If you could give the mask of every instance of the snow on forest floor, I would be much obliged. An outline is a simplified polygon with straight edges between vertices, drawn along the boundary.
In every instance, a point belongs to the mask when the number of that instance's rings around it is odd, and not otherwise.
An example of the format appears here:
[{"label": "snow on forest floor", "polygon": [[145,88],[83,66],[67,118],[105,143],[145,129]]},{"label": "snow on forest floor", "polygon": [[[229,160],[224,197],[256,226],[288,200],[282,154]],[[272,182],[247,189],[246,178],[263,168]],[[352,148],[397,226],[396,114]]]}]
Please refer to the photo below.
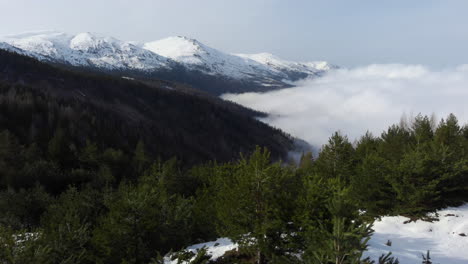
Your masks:
[{"label": "snow on forest floor", "polygon": [[[430,215],[440,220],[431,222],[419,220],[414,222],[407,222],[411,219],[402,216],[384,217],[374,223],[374,233],[369,243],[369,250],[365,252],[364,257],[370,256],[372,260],[377,260],[380,255],[392,252],[392,256],[397,257],[401,264],[417,264],[422,262],[422,254],[425,254],[429,249],[432,263],[437,264],[468,264],[468,204],[460,207],[443,209],[434,214]],[[187,250],[195,253],[201,248],[206,247],[213,261],[220,257],[226,252],[237,248],[237,245],[227,238],[221,238],[215,241],[193,245],[187,248]],[[166,256],[164,264],[176,264],[177,260],[171,260]],[[388,242],[391,242],[391,246],[387,246]]]},{"label": "snow on forest floor", "polygon": [[[207,250],[207,254],[211,256],[210,260],[215,260],[222,256],[228,251],[235,249],[237,249],[237,245],[228,238],[220,238],[215,241],[208,242],[206,243],[202,243],[193,245],[186,248],[187,251],[197,254],[198,250],[203,249],[201,248],[206,247]],[[164,259],[164,264],[177,264],[178,260],[177,259],[173,260],[169,259],[171,258],[167,256]]]},{"label": "snow on forest floor", "polygon": [[[370,241],[369,249],[364,256],[369,256],[375,259],[382,254],[391,251],[393,256],[397,257],[401,264],[416,264],[422,262],[422,254],[428,251],[429,249],[433,264],[468,264],[468,203],[463,206],[454,208],[449,208],[438,211],[436,217],[439,221],[428,222],[419,220],[415,222],[405,223],[410,219],[402,216],[390,217],[382,217],[381,220],[374,223],[374,227],[375,232]],[[391,242],[391,246],[386,245],[389,240]]]}]

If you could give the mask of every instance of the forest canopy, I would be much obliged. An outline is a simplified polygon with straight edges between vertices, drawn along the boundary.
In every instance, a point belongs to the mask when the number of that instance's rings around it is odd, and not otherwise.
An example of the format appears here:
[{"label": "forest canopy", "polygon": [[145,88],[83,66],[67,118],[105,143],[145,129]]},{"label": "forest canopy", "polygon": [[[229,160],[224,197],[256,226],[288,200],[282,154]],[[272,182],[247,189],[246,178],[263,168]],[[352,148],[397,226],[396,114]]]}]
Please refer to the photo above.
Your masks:
[{"label": "forest canopy", "polygon": [[[4,263],[84,263],[158,263],[166,253],[178,251],[188,245],[221,237],[228,237],[240,244],[240,250],[219,259],[220,263],[373,263],[367,259],[361,259],[375,218],[382,215],[405,215],[414,218],[424,217],[425,213],[450,205],[457,205],[468,200],[468,127],[459,125],[455,116],[451,115],[437,123],[429,117],[418,115],[412,121],[391,126],[378,137],[367,133],[354,143],[338,132],[333,134],[316,157],[305,152],[298,164],[285,164],[272,159],[268,150],[259,147],[249,155],[243,155],[239,160],[225,163],[211,162],[189,168],[182,168],[177,159],[153,159],[146,155],[144,144],[139,142],[131,155],[125,155],[119,150],[108,149],[102,150],[90,142],[77,150],[78,157],[72,170],[62,170],[68,161],[59,146],[65,145],[58,139],[49,142],[46,153],[41,154],[33,145],[21,146],[10,131],[0,132],[2,184],[0,195],[0,241],[8,246],[0,250]],[[38,177],[53,179],[50,186],[41,184]],[[398,263],[389,256],[382,256],[381,263]],[[30,235],[19,244],[13,238]],[[72,181],[58,185],[61,176]],[[206,257],[199,256],[195,259],[208,261]],[[18,167],[24,177],[18,178]],[[23,186],[14,185],[17,179]],[[21,167],[27,163],[34,167]]]}]

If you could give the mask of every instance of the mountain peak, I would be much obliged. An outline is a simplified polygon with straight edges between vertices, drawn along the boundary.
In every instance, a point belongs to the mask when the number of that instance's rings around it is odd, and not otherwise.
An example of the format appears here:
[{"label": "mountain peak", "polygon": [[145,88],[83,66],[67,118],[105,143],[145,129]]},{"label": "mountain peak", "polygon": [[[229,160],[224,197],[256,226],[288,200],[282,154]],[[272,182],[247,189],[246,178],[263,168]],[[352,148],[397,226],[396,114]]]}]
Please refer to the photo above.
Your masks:
[{"label": "mountain peak", "polygon": [[264,53],[250,54],[237,54],[237,55],[242,57],[251,59],[258,62],[262,64],[268,65],[272,65],[283,64],[287,62],[287,61],[281,59],[275,55],[271,54],[272,53],[262,52]]},{"label": "mountain peak", "polygon": [[169,62],[168,59],[141,48],[133,44],[98,34],[89,32],[85,32],[74,35],[56,31],[43,31],[39,32],[32,32],[15,35],[5,36],[2,40],[12,46],[29,52],[30,56],[51,61],[69,64],[76,66],[87,66],[110,69],[126,69],[150,71],[156,69],[165,68]]},{"label": "mountain peak", "polygon": [[94,52],[100,49],[107,48],[115,45],[113,44],[122,44],[122,41],[109,37],[101,36],[97,34],[88,32],[83,32],[85,33],[80,33],[74,36],[70,41],[70,48],[75,50],[79,50],[89,52]]},{"label": "mountain peak", "polygon": [[143,48],[165,57],[177,60],[182,60],[188,63],[192,63],[196,64],[200,62],[199,58],[204,54],[209,54],[210,48],[206,46],[197,40],[183,36],[175,36],[151,42],[145,43],[143,46]]},{"label": "mountain peak", "polygon": [[[318,76],[330,68],[329,64],[325,62],[300,63],[283,60],[270,53],[248,54],[229,54],[208,46],[195,39],[184,36],[174,36],[156,41],[138,44],[133,42],[122,41],[114,38],[90,32],[85,32],[74,35],[52,30],[53,31],[38,31],[6,36],[0,40],[14,47],[25,51],[28,55],[37,59],[83,67],[103,68],[109,70],[138,70],[146,73],[150,72],[185,69],[190,74],[202,74],[231,81],[246,83],[256,86],[265,87],[272,89],[288,86],[287,81],[293,81],[305,78],[309,76]],[[3,49],[12,49],[11,47],[4,45]]]}]

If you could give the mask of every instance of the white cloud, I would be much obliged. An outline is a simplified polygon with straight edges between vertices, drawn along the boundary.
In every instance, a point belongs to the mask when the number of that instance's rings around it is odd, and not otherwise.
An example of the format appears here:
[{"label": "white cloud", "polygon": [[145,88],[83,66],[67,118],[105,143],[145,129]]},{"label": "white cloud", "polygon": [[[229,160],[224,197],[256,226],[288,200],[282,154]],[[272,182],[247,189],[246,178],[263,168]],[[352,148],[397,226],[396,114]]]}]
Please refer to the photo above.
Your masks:
[{"label": "white cloud", "polygon": [[376,64],[353,69],[342,69],[331,72],[322,78],[307,80],[296,83],[297,87],[266,93],[225,94],[223,98],[234,101],[241,104],[271,114],[268,118],[262,120],[267,123],[305,140],[315,146],[320,146],[326,142],[331,133],[338,130],[349,136],[352,141],[369,130],[377,136],[390,125],[398,122],[403,114],[411,116],[420,113],[430,115],[434,112],[439,119],[445,117],[450,113],[454,113],[463,124],[468,120],[468,65],[463,65],[454,69],[439,71],[433,71],[421,65]]}]

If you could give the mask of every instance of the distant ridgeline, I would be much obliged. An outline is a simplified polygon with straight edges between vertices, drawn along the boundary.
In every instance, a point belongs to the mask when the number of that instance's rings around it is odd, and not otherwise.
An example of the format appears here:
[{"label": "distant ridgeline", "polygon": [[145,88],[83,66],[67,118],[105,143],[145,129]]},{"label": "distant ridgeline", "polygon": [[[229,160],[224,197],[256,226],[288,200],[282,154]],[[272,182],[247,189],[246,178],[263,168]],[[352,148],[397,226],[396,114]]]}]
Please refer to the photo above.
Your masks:
[{"label": "distant ridgeline", "polygon": [[202,95],[178,88],[178,84],[165,81],[142,82],[87,73],[73,72],[48,65],[28,57],[0,50],[0,147],[1,155],[0,186],[20,186],[46,182],[63,186],[75,182],[89,181],[92,176],[84,172],[87,167],[99,166],[100,162],[89,165],[87,159],[99,157],[124,168],[115,171],[123,178],[128,171],[125,167],[134,159],[137,151],[147,159],[166,159],[175,157],[187,166],[212,160],[225,161],[236,159],[240,153],[249,153],[257,145],[264,146],[271,150],[275,158],[285,158],[292,145],[292,139],[282,132],[256,120],[253,116],[262,114],[208,95]]},{"label": "distant ridgeline", "polygon": [[88,33],[82,33],[74,35],[54,31],[44,32],[28,33],[0,38],[0,49],[8,49],[50,63],[77,68],[83,70],[90,70],[108,73],[117,76],[124,76],[148,80],[161,79],[187,84],[198,90],[217,95],[225,93],[260,92],[290,87],[292,82],[300,79],[319,76],[336,66],[321,61],[301,63],[282,60],[269,53],[253,54],[228,54],[207,46],[196,40],[183,37],[172,37],[157,41],[145,43],[138,43],[121,41],[114,38]]}]

